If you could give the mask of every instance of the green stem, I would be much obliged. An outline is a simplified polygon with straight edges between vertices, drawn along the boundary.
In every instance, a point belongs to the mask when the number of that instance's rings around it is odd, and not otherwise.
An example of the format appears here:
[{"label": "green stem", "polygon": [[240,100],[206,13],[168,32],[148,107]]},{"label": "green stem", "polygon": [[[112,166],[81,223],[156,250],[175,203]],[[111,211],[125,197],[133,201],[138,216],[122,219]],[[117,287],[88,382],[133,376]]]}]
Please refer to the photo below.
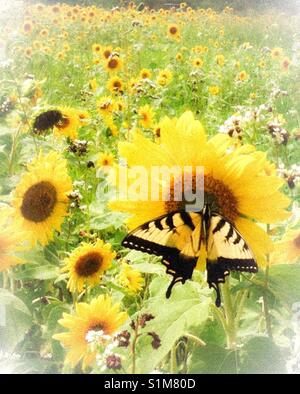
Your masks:
[{"label": "green stem", "polygon": [[176,353],[176,344],[174,344],[171,350],[170,368],[170,372],[171,374],[175,374],[177,372],[177,368]]},{"label": "green stem", "polygon": [[224,309],[226,322],[226,326],[227,344],[228,348],[231,349],[235,350],[236,349],[237,341],[236,329],[235,314],[233,309],[233,305],[230,292],[229,279],[230,278],[227,278],[222,286],[222,292]]},{"label": "green stem", "polygon": [[273,339],[272,327],[271,323],[271,319],[269,310],[268,295],[268,291],[269,271],[269,265],[267,265],[265,275],[265,287],[263,293],[263,306],[267,333],[270,339]]},{"label": "green stem", "polygon": [[201,339],[196,336],[193,335],[189,333],[184,333],[184,337],[185,337],[192,340],[194,342],[199,346],[203,347],[206,346],[206,343]]}]

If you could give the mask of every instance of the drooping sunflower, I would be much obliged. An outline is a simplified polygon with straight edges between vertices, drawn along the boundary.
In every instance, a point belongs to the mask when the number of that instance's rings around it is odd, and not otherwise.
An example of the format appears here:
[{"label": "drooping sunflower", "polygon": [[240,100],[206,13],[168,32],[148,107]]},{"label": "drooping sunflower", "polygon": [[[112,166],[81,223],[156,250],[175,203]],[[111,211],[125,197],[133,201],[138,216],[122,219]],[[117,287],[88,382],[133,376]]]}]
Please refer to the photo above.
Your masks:
[{"label": "drooping sunflower", "polygon": [[296,263],[300,258],[300,227],[295,229],[291,229],[287,230],[283,237],[282,241],[275,243],[274,252],[271,259],[272,263],[277,263],[281,264],[290,263]]},{"label": "drooping sunflower", "polygon": [[115,257],[115,253],[111,249],[111,245],[100,240],[97,240],[96,244],[83,243],[72,252],[70,256],[66,258],[64,262],[65,264],[61,272],[68,272],[69,276],[68,285],[68,289],[72,292],[76,291],[81,292],[85,285],[93,287],[99,283],[103,274],[110,266],[113,258]]},{"label": "drooping sunflower", "polygon": [[45,155],[41,153],[28,165],[28,170],[22,177],[13,194],[12,204],[14,208],[14,216],[16,223],[16,227],[24,231],[25,236],[33,245],[39,242],[43,245],[47,244],[53,237],[53,230],[60,230],[62,222],[67,214],[68,200],[68,195],[72,189],[72,183],[67,171],[67,163],[56,152],[52,152]]},{"label": "drooping sunflower", "polygon": [[140,291],[142,289],[144,282],[143,278],[141,274],[138,270],[133,269],[130,265],[124,262],[123,261],[120,274],[118,276],[118,282],[132,293],[136,293]]},{"label": "drooping sunflower", "polygon": [[139,120],[140,125],[144,127],[145,128],[149,128],[152,126],[153,122],[153,117],[154,115],[153,110],[149,105],[145,105],[138,110]]},{"label": "drooping sunflower", "polygon": [[108,72],[113,73],[118,72],[121,68],[122,70],[123,63],[119,56],[112,56],[108,58],[105,64],[105,68]]},{"label": "drooping sunflower", "polygon": [[68,330],[67,332],[56,334],[52,337],[61,342],[63,346],[67,348],[68,351],[64,362],[74,367],[82,360],[83,369],[92,364],[95,360],[97,352],[90,350],[89,344],[87,338],[87,334],[91,331],[101,331],[106,336],[113,336],[125,322],[127,318],[126,312],[121,312],[119,304],[113,304],[111,298],[107,296],[102,295],[92,300],[90,304],[86,303],[78,303],[76,306],[76,311],[75,315],[64,313],[63,318],[59,320],[59,324]]},{"label": "drooping sunflower", "polygon": [[[267,234],[260,225],[254,222],[273,223],[286,219],[289,215],[285,209],[289,204],[289,199],[279,191],[284,181],[273,175],[266,176],[265,169],[268,162],[264,153],[256,151],[253,146],[242,146],[229,150],[231,142],[228,136],[219,134],[208,140],[205,132],[199,121],[195,120],[192,112],[186,112],[178,119],[165,118],[159,123],[160,133],[159,143],[155,143],[138,133],[133,136],[133,142],[120,142],[119,151],[121,156],[125,158],[129,167],[137,165],[145,167],[151,180],[151,168],[155,166],[180,167],[183,172],[186,165],[195,168],[199,166],[204,167],[204,198],[216,206],[219,213],[234,224],[251,247],[258,261],[262,265],[266,263],[266,254],[272,250],[272,243]],[[186,202],[170,200],[152,201],[149,186],[149,199],[145,201],[134,201],[130,199],[123,201],[116,201],[109,203],[112,209],[130,213],[131,217],[126,221],[131,230],[152,219],[171,212],[184,209]],[[203,268],[204,261],[198,261],[198,268]],[[179,183],[175,178],[174,183]]]},{"label": "drooping sunflower", "polygon": [[9,221],[10,211],[2,207],[0,210],[0,272],[7,270],[13,266],[17,265],[22,263],[22,260],[18,257],[14,255],[18,246],[23,238],[20,232],[16,231],[16,229],[11,228]]}]

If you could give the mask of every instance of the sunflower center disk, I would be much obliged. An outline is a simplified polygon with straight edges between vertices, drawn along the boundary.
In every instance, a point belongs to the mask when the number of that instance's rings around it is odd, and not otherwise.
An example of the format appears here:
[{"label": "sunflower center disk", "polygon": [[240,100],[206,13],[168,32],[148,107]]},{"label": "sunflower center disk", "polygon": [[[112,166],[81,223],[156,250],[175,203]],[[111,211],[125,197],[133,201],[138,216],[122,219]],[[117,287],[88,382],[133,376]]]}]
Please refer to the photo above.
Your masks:
[{"label": "sunflower center disk", "polygon": [[76,264],[75,270],[78,275],[83,277],[87,277],[92,275],[97,272],[101,266],[102,262],[102,257],[99,253],[95,252],[91,252],[79,258]]},{"label": "sunflower center disk", "polygon": [[46,182],[42,181],[32,186],[28,189],[24,195],[21,210],[23,217],[26,219],[37,223],[42,222],[48,218],[52,213],[57,202],[57,193],[55,188],[50,182]]},{"label": "sunflower center disk", "polygon": [[[233,221],[238,217],[238,203],[236,198],[228,187],[219,180],[214,179],[211,175],[204,175],[204,202],[209,204],[213,210],[215,210],[226,217],[228,220]],[[188,195],[195,194],[198,189],[196,183],[196,176],[192,175],[191,190],[184,190],[184,186],[182,186],[182,201],[175,201],[175,190],[178,190],[178,185],[184,185],[184,181],[176,179],[170,182],[170,199],[165,202],[165,207],[167,212],[185,210],[186,205],[190,205],[193,201],[187,201],[184,196]],[[199,189],[202,186],[198,185]]]}]

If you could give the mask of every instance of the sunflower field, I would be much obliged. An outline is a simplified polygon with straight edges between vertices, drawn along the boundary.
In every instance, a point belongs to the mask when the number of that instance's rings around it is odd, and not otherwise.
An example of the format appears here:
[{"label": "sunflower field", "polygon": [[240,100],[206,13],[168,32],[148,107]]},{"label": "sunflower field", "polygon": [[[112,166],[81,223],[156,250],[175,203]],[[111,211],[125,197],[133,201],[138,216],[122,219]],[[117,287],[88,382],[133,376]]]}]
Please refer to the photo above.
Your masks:
[{"label": "sunflower field", "polygon": [[[14,1],[4,3],[0,19],[0,373],[162,374],[300,373],[300,68],[300,13],[273,9],[243,13],[227,6],[222,12],[209,8],[191,8],[184,2],[153,9],[143,4],[123,2],[111,9],[92,5],[29,3]],[[184,212],[185,202],[174,199],[174,190],[180,178],[174,175],[170,199],[150,199],[153,183],[138,184],[135,169],[143,167],[147,176],[155,166],[175,167],[180,169],[202,167],[205,208],[199,212]],[[128,189],[139,191],[145,198],[134,199]],[[198,180],[193,174],[192,190]],[[158,177],[154,182],[164,188]]]}]

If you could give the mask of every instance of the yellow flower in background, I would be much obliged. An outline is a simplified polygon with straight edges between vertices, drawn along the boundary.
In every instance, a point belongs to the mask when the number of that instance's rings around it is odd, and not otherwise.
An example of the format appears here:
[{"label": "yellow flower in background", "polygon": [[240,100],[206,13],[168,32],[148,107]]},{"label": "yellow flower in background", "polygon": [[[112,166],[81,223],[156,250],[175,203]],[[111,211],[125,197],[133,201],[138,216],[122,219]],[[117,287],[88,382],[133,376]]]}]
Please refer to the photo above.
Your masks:
[{"label": "yellow flower in background", "polygon": [[67,215],[68,203],[68,195],[72,189],[72,183],[67,171],[67,163],[55,151],[45,155],[41,153],[27,166],[28,170],[22,177],[18,185],[13,193],[12,205],[14,209],[13,214],[17,228],[23,231],[27,240],[33,245],[39,242],[45,246],[53,237],[54,230],[59,231],[65,216]]},{"label": "yellow flower in background", "polygon": [[77,133],[80,126],[81,125],[77,110],[70,107],[60,107],[56,108],[62,113],[62,120],[54,126],[54,133],[59,136],[61,136],[62,135],[74,140],[78,137],[78,133]]},{"label": "yellow flower in background", "polygon": [[241,71],[238,75],[238,80],[241,81],[246,81],[248,78],[249,77],[246,71]]},{"label": "yellow flower in background", "polygon": [[160,71],[157,79],[157,83],[162,86],[166,86],[172,81],[173,75],[172,71],[165,69]]},{"label": "yellow flower in background", "polygon": [[108,80],[107,85],[108,90],[112,91],[110,92],[113,93],[122,93],[124,89],[124,84],[122,80],[122,79],[117,76],[113,76],[115,77],[112,77]]},{"label": "yellow flower in background", "polygon": [[295,229],[288,229],[284,235],[281,241],[276,242],[274,246],[274,251],[271,256],[271,263],[276,264],[284,264],[295,263],[300,260],[300,227]]},{"label": "yellow flower in background", "polygon": [[26,21],[25,21],[22,28],[22,32],[25,34],[29,34],[32,33],[34,25],[33,25],[32,21],[28,20]]},{"label": "yellow flower in background", "polygon": [[266,66],[266,61],[262,59],[263,60],[260,60],[258,64],[260,68],[265,68]]},{"label": "yellow flower in background", "polygon": [[137,293],[138,292],[142,289],[144,282],[143,278],[141,274],[138,270],[133,269],[130,265],[124,262],[123,261],[120,274],[118,276],[118,281],[121,285],[129,290],[129,292],[133,293]]},{"label": "yellow flower in background", "polygon": [[140,75],[141,79],[150,79],[152,75],[152,74],[151,70],[145,68],[140,71]]},{"label": "yellow flower in background", "polygon": [[64,267],[62,268],[62,272],[67,272],[69,277],[68,282],[68,289],[72,292],[76,291],[81,292],[85,286],[89,287],[93,287],[99,284],[102,276],[110,266],[115,254],[111,249],[111,245],[100,240],[97,240],[95,244],[83,243],[72,252],[69,257],[66,258],[64,262]]},{"label": "yellow flower in background", "polygon": [[271,50],[271,57],[274,59],[280,59],[283,55],[283,49],[278,47],[277,47]]},{"label": "yellow flower in background", "polygon": [[139,124],[145,128],[149,128],[151,127],[153,123],[153,119],[154,115],[153,110],[149,105],[146,105],[138,109],[139,120]]},{"label": "yellow flower in background", "polygon": [[115,159],[113,154],[111,153],[101,153],[99,158],[97,162],[98,167],[109,167],[113,166]]},{"label": "yellow flower in background", "polygon": [[168,26],[168,35],[173,38],[178,39],[180,35],[179,29],[177,25],[175,24],[173,24]]},{"label": "yellow flower in background", "polygon": [[213,95],[218,95],[220,91],[220,88],[217,86],[210,86],[208,89],[210,94]]},{"label": "yellow flower in background", "polygon": [[102,55],[105,60],[109,59],[111,57],[113,50],[114,49],[110,46],[107,46],[103,48],[102,51]]},{"label": "yellow flower in background", "polygon": [[225,56],[221,54],[218,54],[216,57],[216,62],[219,66],[223,67],[225,63]]},{"label": "yellow flower in background", "polygon": [[201,58],[196,58],[192,60],[192,62],[193,66],[197,68],[201,68],[203,66],[204,62]]},{"label": "yellow flower in background", "polygon": [[102,49],[102,48],[100,44],[96,43],[95,42],[92,46],[92,52],[97,55],[100,55],[102,52],[101,53]]},{"label": "yellow flower in background", "polygon": [[80,303],[76,304],[76,309],[75,314],[71,314],[63,313],[63,318],[59,320],[59,324],[68,330],[63,333],[56,334],[52,337],[61,342],[63,346],[67,349],[67,354],[64,362],[74,367],[82,360],[82,367],[84,369],[95,362],[97,351],[92,351],[89,346],[88,333],[95,331],[100,333],[99,340],[104,345],[108,337],[112,337],[120,329],[127,319],[127,313],[120,310],[120,304],[114,304],[109,296],[100,295],[89,303]]},{"label": "yellow flower in background", "polygon": [[106,61],[105,66],[105,68],[108,72],[113,73],[118,72],[122,67],[123,63],[119,56],[112,56]]},{"label": "yellow flower in background", "polygon": [[[119,148],[120,155],[126,159],[129,167],[142,164],[149,172],[153,166],[181,166],[204,167],[204,182],[205,194],[213,200],[221,214],[235,225],[252,249],[258,261],[262,265],[266,263],[266,254],[272,250],[272,243],[267,234],[255,221],[265,223],[274,223],[286,219],[289,215],[285,209],[289,204],[290,200],[279,191],[284,181],[274,175],[265,176],[265,167],[268,162],[264,153],[256,151],[253,147],[242,146],[230,151],[228,148],[231,143],[228,136],[219,134],[208,140],[200,121],[195,120],[192,112],[186,112],[178,119],[163,118],[160,123],[160,139],[159,144],[151,141],[139,133],[134,134],[132,143],[124,142],[120,143]],[[173,211],[184,209],[184,202],[170,201],[151,201],[149,193],[149,201],[134,201],[130,200],[111,202],[110,206],[112,209],[130,213],[131,217],[127,221],[129,228],[134,228],[152,219]]]},{"label": "yellow flower in background", "polygon": [[183,59],[183,55],[181,53],[177,53],[175,58],[176,58],[177,61],[182,61]]},{"label": "yellow flower in background", "polygon": [[115,103],[112,97],[106,96],[102,96],[97,102],[97,109],[100,114],[104,117],[111,117],[114,110],[116,109],[115,104]]}]

